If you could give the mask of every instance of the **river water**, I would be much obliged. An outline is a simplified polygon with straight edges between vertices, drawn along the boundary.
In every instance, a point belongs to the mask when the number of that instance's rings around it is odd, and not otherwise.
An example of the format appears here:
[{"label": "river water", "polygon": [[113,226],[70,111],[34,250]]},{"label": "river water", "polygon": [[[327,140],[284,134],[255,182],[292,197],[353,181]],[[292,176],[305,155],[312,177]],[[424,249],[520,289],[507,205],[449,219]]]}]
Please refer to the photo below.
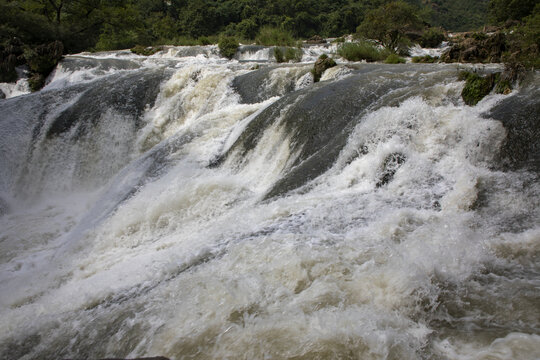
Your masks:
[{"label": "river water", "polygon": [[[306,49],[302,63],[280,65],[269,62],[270,49],[246,46],[232,62],[219,57],[215,47],[170,48],[147,58],[119,52],[66,56],[42,91],[0,101],[0,359],[42,359],[162,356],[180,359],[540,359],[540,132],[540,74],[531,74],[509,95],[490,95],[474,107],[465,106],[459,95],[465,83],[456,78],[463,65],[337,63],[314,85],[310,72],[314,58],[331,48]],[[499,70],[496,65],[476,69],[485,72]]]}]

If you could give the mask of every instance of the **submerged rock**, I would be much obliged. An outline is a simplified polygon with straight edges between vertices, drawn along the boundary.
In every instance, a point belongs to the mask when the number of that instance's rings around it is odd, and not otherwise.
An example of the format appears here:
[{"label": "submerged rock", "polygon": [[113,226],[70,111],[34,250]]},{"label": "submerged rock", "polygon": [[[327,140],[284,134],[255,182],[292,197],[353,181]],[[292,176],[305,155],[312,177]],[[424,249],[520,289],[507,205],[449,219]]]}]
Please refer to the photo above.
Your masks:
[{"label": "submerged rock", "polygon": [[382,166],[380,179],[376,184],[377,188],[381,187],[389,183],[393,178],[398,169],[404,164],[407,158],[404,154],[400,153],[392,153],[387,156],[384,161]]},{"label": "submerged rock", "polygon": [[538,116],[540,112],[540,88],[534,80],[527,79],[520,87],[518,93],[501,101],[487,113],[483,116],[501,121],[507,132],[506,139],[501,149],[502,163],[503,167],[514,169],[525,168],[540,172],[540,122]]}]

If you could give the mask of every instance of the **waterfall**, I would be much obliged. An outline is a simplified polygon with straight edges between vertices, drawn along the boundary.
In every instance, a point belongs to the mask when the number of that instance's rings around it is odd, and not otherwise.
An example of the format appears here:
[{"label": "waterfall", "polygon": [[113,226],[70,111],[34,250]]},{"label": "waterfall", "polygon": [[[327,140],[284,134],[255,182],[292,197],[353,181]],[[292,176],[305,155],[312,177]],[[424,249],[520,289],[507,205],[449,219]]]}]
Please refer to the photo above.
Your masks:
[{"label": "waterfall", "polygon": [[[474,108],[463,104],[457,65],[341,63],[326,72],[319,83],[312,83],[310,61],[329,48],[304,50],[303,64],[268,63],[268,48],[244,46],[231,62],[220,57],[215,46],[198,47],[168,47],[149,58],[121,52],[69,55],[60,63],[42,91],[0,100],[0,326],[0,358],[12,359],[94,358],[164,356],[173,359],[259,358],[286,359],[528,359],[540,357],[539,265],[540,219],[539,143],[540,75],[535,72],[509,95],[490,94]],[[482,71],[497,71],[495,64]]]}]

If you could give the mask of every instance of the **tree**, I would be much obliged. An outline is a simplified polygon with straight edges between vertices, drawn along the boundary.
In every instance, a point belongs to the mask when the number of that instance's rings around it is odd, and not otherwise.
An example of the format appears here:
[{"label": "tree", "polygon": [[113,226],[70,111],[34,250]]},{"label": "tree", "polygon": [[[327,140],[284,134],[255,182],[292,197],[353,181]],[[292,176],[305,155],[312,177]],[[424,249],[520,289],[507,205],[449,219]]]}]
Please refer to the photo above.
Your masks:
[{"label": "tree", "polygon": [[423,29],[424,25],[411,5],[401,1],[389,3],[367,13],[363,22],[358,28],[358,32],[365,37],[377,40],[388,49],[395,52],[402,45],[406,38],[406,33],[419,31]]},{"label": "tree", "polygon": [[491,21],[496,23],[503,22],[507,20],[520,20],[527,16],[531,14],[534,8],[537,3],[537,0],[491,0],[489,4],[489,13]]}]

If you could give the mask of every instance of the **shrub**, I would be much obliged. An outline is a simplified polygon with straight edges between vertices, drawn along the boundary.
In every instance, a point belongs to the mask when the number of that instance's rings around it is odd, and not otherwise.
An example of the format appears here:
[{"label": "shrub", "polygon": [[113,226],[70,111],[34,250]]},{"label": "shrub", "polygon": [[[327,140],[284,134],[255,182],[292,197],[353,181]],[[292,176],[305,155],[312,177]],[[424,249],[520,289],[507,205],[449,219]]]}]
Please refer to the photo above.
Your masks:
[{"label": "shrub", "polygon": [[278,47],[274,47],[273,50],[274,56],[277,63],[281,63],[284,62],[284,55],[282,49]]},{"label": "shrub", "polygon": [[212,42],[209,38],[205,36],[202,36],[198,38],[197,42],[201,45],[211,45],[212,43]]},{"label": "shrub", "polygon": [[295,42],[294,38],[290,32],[273,27],[262,27],[259,32],[255,39],[258,45],[273,46],[294,46]]},{"label": "shrub", "polygon": [[296,62],[300,62],[302,58],[303,53],[301,49],[299,48],[287,47],[285,53],[285,59],[287,62],[291,61]]},{"label": "shrub", "polygon": [[433,57],[429,55],[424,55],[426,56],[418,56],[412,57],[412,62],[415,63],[432,63],[436,62],[439,58],[437,57]]},{"label": "shrub", "polygon": [[221,55],[229,59],[232,59],[236,53],[237,49],[238,49],[239,45],[238,41],[234,38],[230,37],[223,37],[219,40],[218,44],[219,50]]},{"label": "shrub", "polygon": [[406,60],[396,54],[391,54],[385,59],[384,63],[389,64],[395,64],[402,63],[406,63]]},{"label": "shrub", "polygon": [[33,72],[42,74],[46,76],[51,72],[62,57],[63,51],[63,44],[58,41],[50,43],[36,46],[33,48],[27,48],[24,52],[24,56],[28,65]]},{"label": "shrub", "polygon": [[437,28],[430,28],[423,33],[421,38],[420,41],[420,45],[425,48],[434,48],[438,46],[445,40],[445,36],[442,30]]},{"label": "shrub", "polygon": [[274,47],[273,50],[274,55],[276,62],[280,63],[294,61],[292,62],[297,62],[301,61],[303,53],[301,49],[297,48],[289,47],[282,48],[284,47]]},{"label": "shrub", "polygon": [[345,43],[338,48],[338,54],[342,57],[350,61],[358,61],[365,60],[369,62],[378,61],[385,59],[389,55],[389,51],[385,49],[379,49],[370,43],[366,41],[362,41],[355,43]]}]

